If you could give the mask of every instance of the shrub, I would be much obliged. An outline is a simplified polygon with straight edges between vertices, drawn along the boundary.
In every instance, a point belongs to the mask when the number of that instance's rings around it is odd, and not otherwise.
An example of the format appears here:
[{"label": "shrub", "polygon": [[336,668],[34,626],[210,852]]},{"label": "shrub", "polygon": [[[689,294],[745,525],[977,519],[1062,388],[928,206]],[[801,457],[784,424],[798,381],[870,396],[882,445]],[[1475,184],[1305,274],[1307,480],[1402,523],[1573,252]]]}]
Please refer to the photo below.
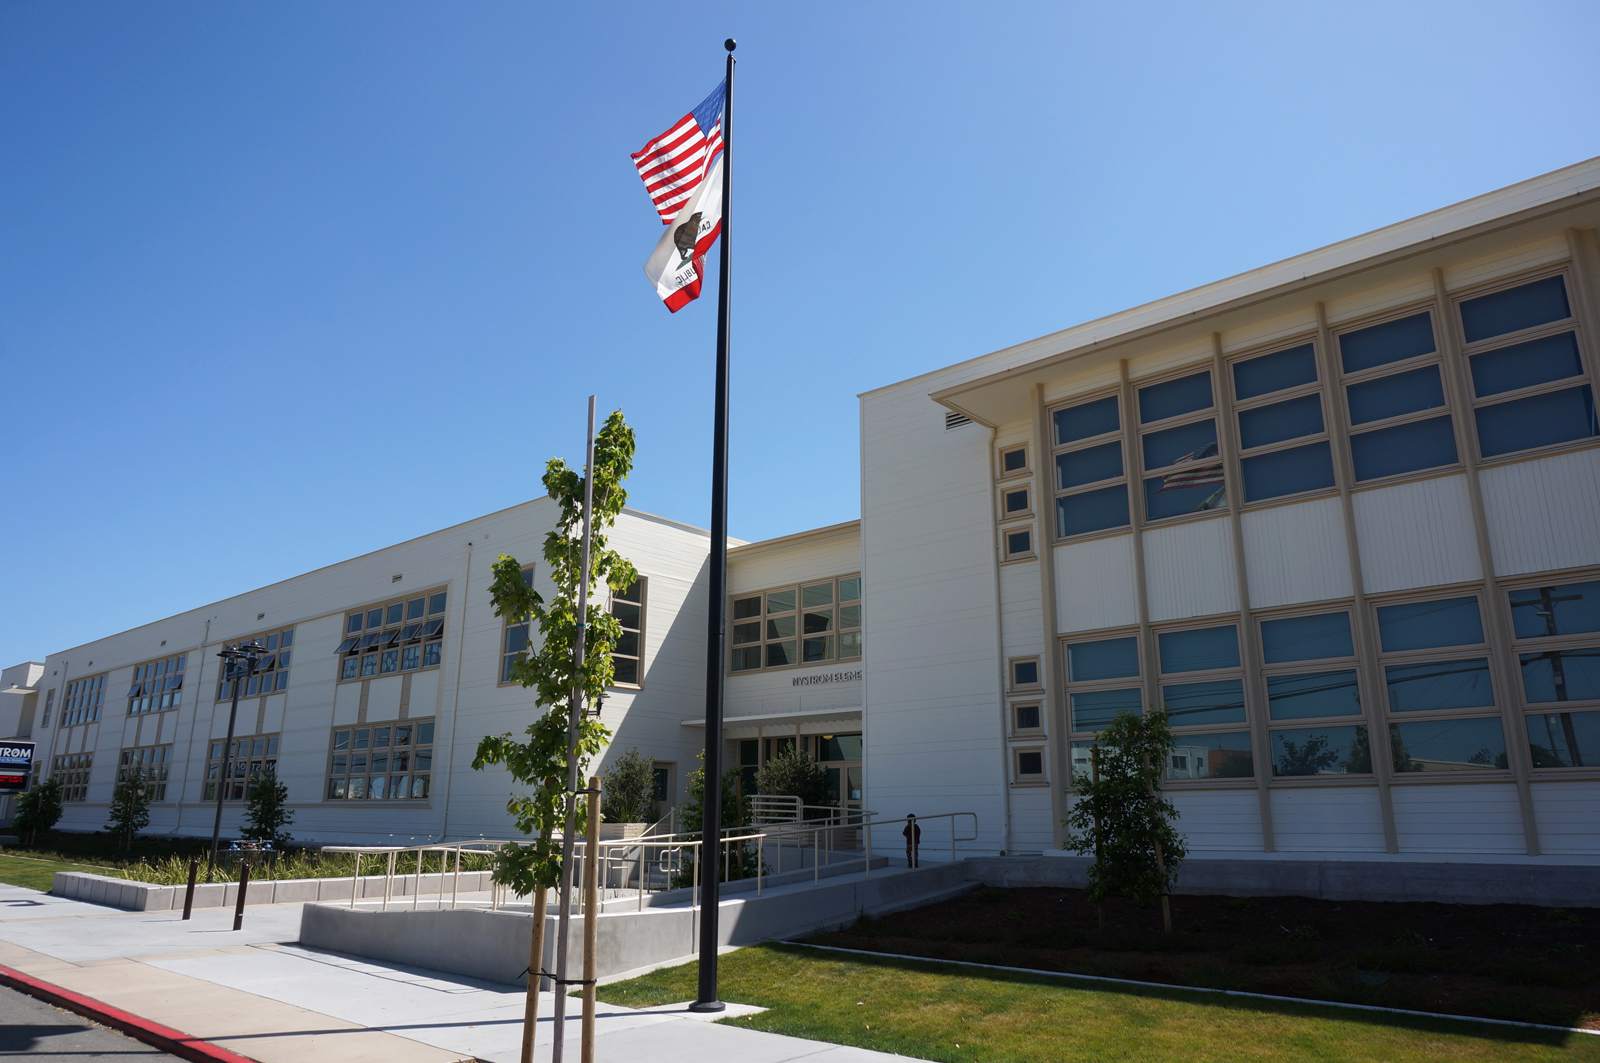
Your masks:
[{"label": "shrub", "polygon": [[603,774],[602,817],[604,821],[613,822],[653,823],[659,816],[654,796],[654,760],[641,755],[636,747],[631,747],[614,760],[612,764]]},{"label": "shrub", "polygon": [[38,833],[50,831],[60,819],[63,813],[62,788],[57,780],[51,779],[37,785],[17,798],[13,826],[21,834],[26,834],[30,848],[34,844]]},{"label": "shrub", "polygon": [[791,746],[783,749],[769,759],[756,773],[756,792],[765,795],[798,795],[807,806],[825,806],[829,804],[829,784],[826,770],[817,765],[808,751]]}]

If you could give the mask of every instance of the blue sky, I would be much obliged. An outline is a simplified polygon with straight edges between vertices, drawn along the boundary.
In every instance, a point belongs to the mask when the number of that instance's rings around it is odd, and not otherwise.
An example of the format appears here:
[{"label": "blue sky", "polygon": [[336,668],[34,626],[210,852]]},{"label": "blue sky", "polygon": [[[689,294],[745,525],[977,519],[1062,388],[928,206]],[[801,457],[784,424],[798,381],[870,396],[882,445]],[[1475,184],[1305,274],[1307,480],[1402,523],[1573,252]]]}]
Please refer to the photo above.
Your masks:
[{"label": "blue sky", "polygon": [[731,533],[756,540],[858,515],[858,392],[1263,264],[1600,154],[1600,8],[1590,2],[1298,4],[661,4],[9,2],[0,6],[0,446],[8,489],[0,551],[0,665],[22,661],[536,497],[547,457],[581,458],[585,396],[624,410],[640,436],[633,505],[702,526],[707,522],[715,296],[669,316],[641,270],[661,229],[627,156],[701,100],[721,76],[722,38],[739,37]]}]

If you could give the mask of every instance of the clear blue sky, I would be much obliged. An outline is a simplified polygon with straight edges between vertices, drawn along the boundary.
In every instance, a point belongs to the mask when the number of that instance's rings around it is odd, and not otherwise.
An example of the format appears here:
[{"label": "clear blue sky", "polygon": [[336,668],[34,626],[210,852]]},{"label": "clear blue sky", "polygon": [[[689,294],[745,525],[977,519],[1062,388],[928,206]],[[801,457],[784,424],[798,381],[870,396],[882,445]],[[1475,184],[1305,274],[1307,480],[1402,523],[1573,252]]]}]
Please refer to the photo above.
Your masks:
[{"label": "clear blue sky", "polygon": [[706,525],[715,296],[669,316],[643,278],[642,265],[661,229],[627,156],[701,100],[721,76],[724,36],[740,39],[731,533],[756,540],[858,515],[858,392],[1313,248],[1600,153],[1600,8],[1591,1],[1403,4],[749,4],[89,3],[11,0],[0,7],[0,443],[6,485],[0,554],[0,665],[22,661],[533,498],[547,457],[581,458],[585,396],[624,410],[640,436],[634,506]]}]

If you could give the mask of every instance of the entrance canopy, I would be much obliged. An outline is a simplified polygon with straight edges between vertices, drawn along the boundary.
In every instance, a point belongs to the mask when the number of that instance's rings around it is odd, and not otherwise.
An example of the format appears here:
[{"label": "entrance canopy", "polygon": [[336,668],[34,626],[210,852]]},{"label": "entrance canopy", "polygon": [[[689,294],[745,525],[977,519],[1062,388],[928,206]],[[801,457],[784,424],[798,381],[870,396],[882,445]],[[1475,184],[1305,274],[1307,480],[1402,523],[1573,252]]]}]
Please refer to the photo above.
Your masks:
[{"label": "entrance canopy", "polygon": [[[859,706],[823,709],[799,710],[791,712],[724,717],[723,735],[724,739],[744,739],[764,736],[777,737],[801,731],[809,734],[833,731],[846,732],[860,730],[862,721],[862,711]],[[681,726],[705,728],[704,718],[689,718],[681,721]]]}]

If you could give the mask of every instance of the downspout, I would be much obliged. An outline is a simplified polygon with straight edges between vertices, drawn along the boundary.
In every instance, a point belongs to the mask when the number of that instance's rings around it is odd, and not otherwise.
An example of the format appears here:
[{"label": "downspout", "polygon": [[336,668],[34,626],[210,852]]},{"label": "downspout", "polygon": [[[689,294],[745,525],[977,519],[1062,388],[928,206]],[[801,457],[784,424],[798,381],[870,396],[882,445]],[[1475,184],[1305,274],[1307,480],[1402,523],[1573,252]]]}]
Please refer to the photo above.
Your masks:
[{"label": "downspout", "polygon": [[457,650],[455,656],[455,678],[451,709],[450,739],[446,761],[446,778],[443,815],[441,822],[441,830],[437,840],[442,843],[448,836],[448,819],[450,808],[450,799],[453,785],[456,725],[460,712],[459,697],[465,644],[467,605],[470,589],[470,575],[474,544],[469,540],[466,551],[466,569],[460,598],[462,603]]},{"label": "downspout", "polygon": [[991,427],[988,448],[988,460],[991,475],[988,485],[991,513],[991,565],[996,648],[996,664],[998,681],[1000,776],[1003,813],[1000,856],[1005,856],[1011,850],[1012,819],[1010,793],[1010,750],[1008,742],[1007,693],[1008,688],[999,575],[1000,539],[998,501],[997,428]]}]

